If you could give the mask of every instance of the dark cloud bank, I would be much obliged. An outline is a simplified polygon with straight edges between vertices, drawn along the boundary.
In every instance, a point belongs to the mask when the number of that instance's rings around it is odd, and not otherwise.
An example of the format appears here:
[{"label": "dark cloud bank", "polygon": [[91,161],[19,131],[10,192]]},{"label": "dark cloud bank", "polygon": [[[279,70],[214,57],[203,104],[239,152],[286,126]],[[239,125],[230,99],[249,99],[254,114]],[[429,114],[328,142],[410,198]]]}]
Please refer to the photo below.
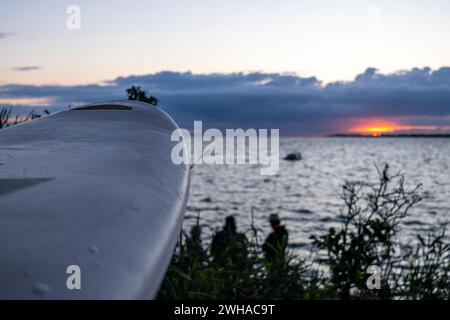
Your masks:
[{"label": "dark cloud bank", "polygon": [[168,112],[184,127],[192,127],[193,120],[203,120],[206,126],[212,126],[222,128],[246,127],[267,128],[280,128],[282,134],[320,134],[342,132],[349,128],[349,123],[371,118],[383,118],[407,125],[427,125],[450,126],[450,67],[445,67],[434,71],[429,68],[418,68],[386,75],[378,73],[376,69],[370,68],[350,82],[335,82],[324,86],[316,77],[300,77],[295,75],[271,73],[195,74],[189,73],[167,72],[138,76],[120,77],[101,85],[97,84],[70,86],[48,85],[41,86],[29,85],[8,85],[0,86],[0,99],[21,98],[52,98],[53,109],[81,103],[125,98],[124,90],[132,85],[141,86],[160,99],[162,108]]}]

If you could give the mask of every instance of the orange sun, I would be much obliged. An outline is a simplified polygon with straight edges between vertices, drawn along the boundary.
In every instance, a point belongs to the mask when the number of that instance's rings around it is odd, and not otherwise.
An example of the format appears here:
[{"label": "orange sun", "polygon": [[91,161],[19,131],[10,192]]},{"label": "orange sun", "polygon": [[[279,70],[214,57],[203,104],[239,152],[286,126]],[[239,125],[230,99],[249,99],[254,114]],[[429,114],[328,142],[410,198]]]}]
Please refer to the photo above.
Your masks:
[{"label": "orange sun", "polygon": [[398,123],[391,120],[382,119],[378,118],[363,119],[359,118],[360,119],[350,119],[350,128],[347,132],[375,137],[379,137],[387,133],[398,133],[414,131],[417,132],[431,133],[435,132],[440,129],[446,131],[450,131],[450,126],[441,126],[441,127],[434,125],[411,125]]},{"label": "orange sun", "polygon": [[372,119],[365,121],[360,121],[359,125],[350,129],[349,128],[349,132],[362,134],[371,136],[378,137],[385,133],[389,133],[397,130],[402,127],[394,123],[383,120],[376,120]]},{"label": "orange sun", "polygon": [[386,125],[384,126],[366,127],[361,131],[364,133],[366,133],[375,137],[381,136],[384,133],[392,132],[396,130],[395,127]]}]

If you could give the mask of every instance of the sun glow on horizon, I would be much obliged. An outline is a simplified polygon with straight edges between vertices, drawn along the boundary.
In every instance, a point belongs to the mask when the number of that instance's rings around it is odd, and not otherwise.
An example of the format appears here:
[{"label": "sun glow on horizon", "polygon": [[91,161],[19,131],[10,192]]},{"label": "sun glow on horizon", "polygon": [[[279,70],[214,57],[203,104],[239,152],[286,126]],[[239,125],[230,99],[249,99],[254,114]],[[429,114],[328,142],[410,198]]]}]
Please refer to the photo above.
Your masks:
[{"label": "sun glow on horizon", "polygon": [[379,137],[387,133],[394,133],[416,131],[432,133],[441,130],[448,131],[449,127],[447,126],[442,127],[433,125],[410,125],[400,124],[389,120],[379,119],[369,119],[367,120],[358,120],[356,126],[352,127],[348,130],[349,133],[353,133],[376,137]]},{"label": "sun glow on horizon", "polygon": [[380,136],[385,133],[390,133],[398,130],[400,126],[393,122],[380,119],[371,119],[367,120],[358,121],[358,125],[347,130],[351,133],[355,133],[367,135],[376,137]]},{"label": "sun glow on horizon", "polygon": [[386,126],[369,127],[363,128],[362,132],[366,133],[373,136],[380,136],[384,133],[387,133],[396,131],[395,127],[386,125]]}]

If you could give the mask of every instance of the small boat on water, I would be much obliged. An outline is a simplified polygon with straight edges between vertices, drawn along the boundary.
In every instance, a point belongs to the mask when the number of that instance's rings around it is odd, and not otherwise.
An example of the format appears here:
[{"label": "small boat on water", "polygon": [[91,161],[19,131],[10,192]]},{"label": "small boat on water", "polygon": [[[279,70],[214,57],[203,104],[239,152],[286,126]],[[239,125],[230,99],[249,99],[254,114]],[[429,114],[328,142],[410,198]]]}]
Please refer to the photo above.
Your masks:
[{"label": "small boat on water", "polygon": [[[171,142],[171,133],[179,127],[166,113],[152,105],[135,101],[108,101],[74,108],[0,130],[0,299],[139,299],[152,298],[156,295],[169,263],[180,232],[189,190],[190,170],[187,164],[174,164],[171,160],[171,152],[175,142]],[[74,276],[78,276],[74,286],[70,286]]]},{"label": "small boat on water", "polygon": [[286,155],[283,159],[287,161],[298,161],[302,160],[302,156],[301,153],[290,153]]}]

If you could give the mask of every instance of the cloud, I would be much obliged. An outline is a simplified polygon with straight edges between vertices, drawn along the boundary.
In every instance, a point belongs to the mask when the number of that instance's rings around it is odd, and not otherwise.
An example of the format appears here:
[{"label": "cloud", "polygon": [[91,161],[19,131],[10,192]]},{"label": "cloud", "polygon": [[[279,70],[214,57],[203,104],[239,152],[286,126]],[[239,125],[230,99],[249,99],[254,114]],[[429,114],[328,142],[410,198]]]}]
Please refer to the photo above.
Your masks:
[{"label": "cloud", "polygon": [[24,72],[25,71],[32,71],[41,69],[41,67],[39,66],[21,66],[13,68],[14,71]]},{"label": "cloud", "polygon": [[336,82],[325,85],[315,77],[302,77],[292,74],[266,73],[194,74],[190,72],[172,72],[168,71],[145,75],[134,75],[115,79],[102,84],[93,84],[69,86],[47,85],[40,86],[30,85],[8,85],[0,86],[0,99],[46,98],[53,103],[53,108],[96,101],[125,98],[125,89],[133,85],[141,86],[160,99],[161,105],[168,112],[184,127],[192,127],[193,120],[203,120],[205,127],[233,128],[237,127],[280,128],[282,133],[321,134],[347,131],[357,124],[361,125],[366,119],[387,119],[404,128],[447,127],[450,123],[450,68],[444,67],[434,71],[429,68],[416,68],[389,74],[381,74],[374,68],[369,68],[349,82]]},{"label": "cloud", "polygon": [[6,38],[14,36],[15,34],[11,32],[0,32],[0,40],[2,39],[6,39]]}]

